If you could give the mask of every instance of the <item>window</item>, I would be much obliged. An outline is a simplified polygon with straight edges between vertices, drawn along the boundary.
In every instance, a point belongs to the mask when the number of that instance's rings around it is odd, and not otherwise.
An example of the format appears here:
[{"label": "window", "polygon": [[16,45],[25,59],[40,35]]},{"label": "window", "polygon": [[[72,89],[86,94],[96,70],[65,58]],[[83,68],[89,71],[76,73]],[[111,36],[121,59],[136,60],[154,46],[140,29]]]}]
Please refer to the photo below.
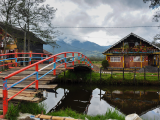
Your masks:
[{"label": "window", "polygon": [[[134,56],[133,59],[134,62],[141,62],[141,56]],[[144,61],[144,56],[142,56],[142,61]]]},{"label": "window", "polygon": [[121,57],[111,57],[111,62],[121,62]]}]

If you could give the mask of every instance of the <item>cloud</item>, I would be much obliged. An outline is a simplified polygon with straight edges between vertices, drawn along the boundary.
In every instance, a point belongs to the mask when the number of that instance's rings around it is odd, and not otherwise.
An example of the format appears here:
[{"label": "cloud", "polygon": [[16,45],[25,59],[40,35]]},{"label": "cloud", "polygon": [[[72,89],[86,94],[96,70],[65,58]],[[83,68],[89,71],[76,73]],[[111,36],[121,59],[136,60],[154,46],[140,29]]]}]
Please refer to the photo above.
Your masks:
[{"label": "cloud", "polygon": [[[144,3],[143,0],[134,1],[124,0],[115,0],[117,1],[109,0],[48,0],[47,3],[48,3],[52,6],[58,9],[54,18],[53,23],[56,26],[61,26],[66,27],[64,26],[75,27],[114,27],[141,26],[158,26],[159,24],[155,22],[152,22],[154,12],[153,14],[152,10],[149,7],[150,3]],[[65,28],[57,29],[60,31],[64,34],[56,39],[65,39],[66,42],[72,42],[72,40],[76,39],[82,41],[91,41],[96,43],[100,45],[111,45],[127,35],[132,32],[146,39],[147,40],[151,41],[153,40],[153,36],[159,33],[159,29],[155,28],[139,28],[135,27],[137,28],[122,28],[124,29],[116,28],[105,28],[107,29],[101,28],[103,29],[97,28],[88,28],[84,29],[80,28],[68,28],[70,29]],[[106,38],[107,39],[102,39],[102,38]]]}]

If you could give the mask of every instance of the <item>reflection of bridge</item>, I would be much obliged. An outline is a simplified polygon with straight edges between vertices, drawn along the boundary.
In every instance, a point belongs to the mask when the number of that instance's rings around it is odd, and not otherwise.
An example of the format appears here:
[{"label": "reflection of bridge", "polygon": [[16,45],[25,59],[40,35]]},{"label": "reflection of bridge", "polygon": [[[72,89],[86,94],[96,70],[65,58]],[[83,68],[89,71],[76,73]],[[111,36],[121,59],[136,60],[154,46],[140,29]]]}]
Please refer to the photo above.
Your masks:
[{"label": "reflection of bridge", "polygon": [[90,101],[92,97],[92,90],[88,90],[80,89],[73,90],[73,89],[65,91],[65,88],[64,91],[64,95],[61,100],[57,103],[57,105],[50,110],[50,112],[52,111],[56,111],[61,109],[70,108],[75,111],[80,112],[78,113],[83,113],[87,114],[89,105],[90,105]]},{"label": "reflection of bridge", "polygon": [[160,104],[160,96],[159,91],[155,92],[151,91],[137,91],[133,90],[135,91],[106,91],[102,98],[103,99],[108,103],[121,112],[127,115],[133,113],[137,113],[138,115],[142,115],[151,110],[157,108]]},{"label": "reflection of bridge", "polygon": [[[11,99],[24,100],[29,100],[24,97],[24,93],[22,98],[22,94],[21,92],[30,87],[38,90],[38,88],[43,88],[47,83],[57,77],[55,76],[63,71],[61,70],[65,71],[67,68],[69,69],[74,69],[74,67],[78,65],[74,62],[77,61],[79,67],[80,66],[85,63],[85,67],[87,67],[93,70],[93,66],[90,60],[84,55],[78,52],[63,52],[52,56],[41,53],[13,53],[1,54],[0,56],[10,56],[10,55],[14,58],[9,58],[1,60],[0,61],[0,62],[4,62],[10,60],[14,61],[11,63],[6,63],[2,65],[0,65],[0,67],[4,66],[8,66],[12,65],[16,67],[13,71],[6,72],[2,72],[0,77],[2,78],[1,83],[3,80],[3,84],[0,84],[0,86],[3,86],[3,92],[1,95],[3,94],[3,116],[7,113],[8,109],[8,103]],[[23,88],[16,92],[11,92],[13,91],[8,92],[9,89],[14,87]],[[25,67],[17,67],[19,63],[24,63],[22,62],[27,62],[29,65]],[[33,60],[37,59],[38,62],[31,64]],[[33,54],[40,55],[40,57],[32,57],[35,55]],[[27,57],[21,57],[23,55],[21,54],[29,56]],[[27,60],[25,61],[20,61],[24,59],[27,58]],[[67,59],[72,59],[71,61],[67,61]],[[48,57],[43,57],[45,55]],[[44,63],[49,63],[47,64],[42,64]],[[78,59],[74,58],[78,57]],[[68,67],[68,66],[69,64],[69,68]],[[34,86],[32,85],[35,84]]]}]

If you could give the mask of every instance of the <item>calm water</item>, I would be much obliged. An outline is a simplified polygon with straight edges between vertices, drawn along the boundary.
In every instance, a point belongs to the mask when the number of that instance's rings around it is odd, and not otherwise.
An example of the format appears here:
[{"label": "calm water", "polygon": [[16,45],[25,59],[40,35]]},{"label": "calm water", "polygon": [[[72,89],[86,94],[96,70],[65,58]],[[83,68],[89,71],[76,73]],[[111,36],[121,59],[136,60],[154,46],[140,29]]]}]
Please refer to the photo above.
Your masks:
[{"label": "calm water", "polygon": [[92,85],[94,86],[84,85],[77,85],[73,84],[71,85],[59,85],[56,89],[57,94],[52,90],[47,91],[49,92],[44,92],[44,97],[48,98],[42,102],[47,105],[47,112],[52,111],[50,110],[55,111],[69,107],[74,110],[80,113],[84,113],[90,115],[105,114],[108,108],[114,110],[116,107],[120,114],[122,114],[127,115],[132,113],[136,113],[142,117],[143,118],[153,120],[151,119],[160,120],[160,92],[158,87],[120,87],[102,86],[98,86]]}]

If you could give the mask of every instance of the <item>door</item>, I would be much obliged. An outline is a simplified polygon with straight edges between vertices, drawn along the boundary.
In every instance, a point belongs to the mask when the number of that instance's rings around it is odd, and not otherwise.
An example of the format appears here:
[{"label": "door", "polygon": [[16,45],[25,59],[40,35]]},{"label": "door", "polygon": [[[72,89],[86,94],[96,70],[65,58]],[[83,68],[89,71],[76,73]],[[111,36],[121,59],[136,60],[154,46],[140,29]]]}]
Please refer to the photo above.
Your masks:
[{"label": "door", "polygon": [[130,57],[128,56],[124,56],[124,66],[125,68],[129,68]]}]

